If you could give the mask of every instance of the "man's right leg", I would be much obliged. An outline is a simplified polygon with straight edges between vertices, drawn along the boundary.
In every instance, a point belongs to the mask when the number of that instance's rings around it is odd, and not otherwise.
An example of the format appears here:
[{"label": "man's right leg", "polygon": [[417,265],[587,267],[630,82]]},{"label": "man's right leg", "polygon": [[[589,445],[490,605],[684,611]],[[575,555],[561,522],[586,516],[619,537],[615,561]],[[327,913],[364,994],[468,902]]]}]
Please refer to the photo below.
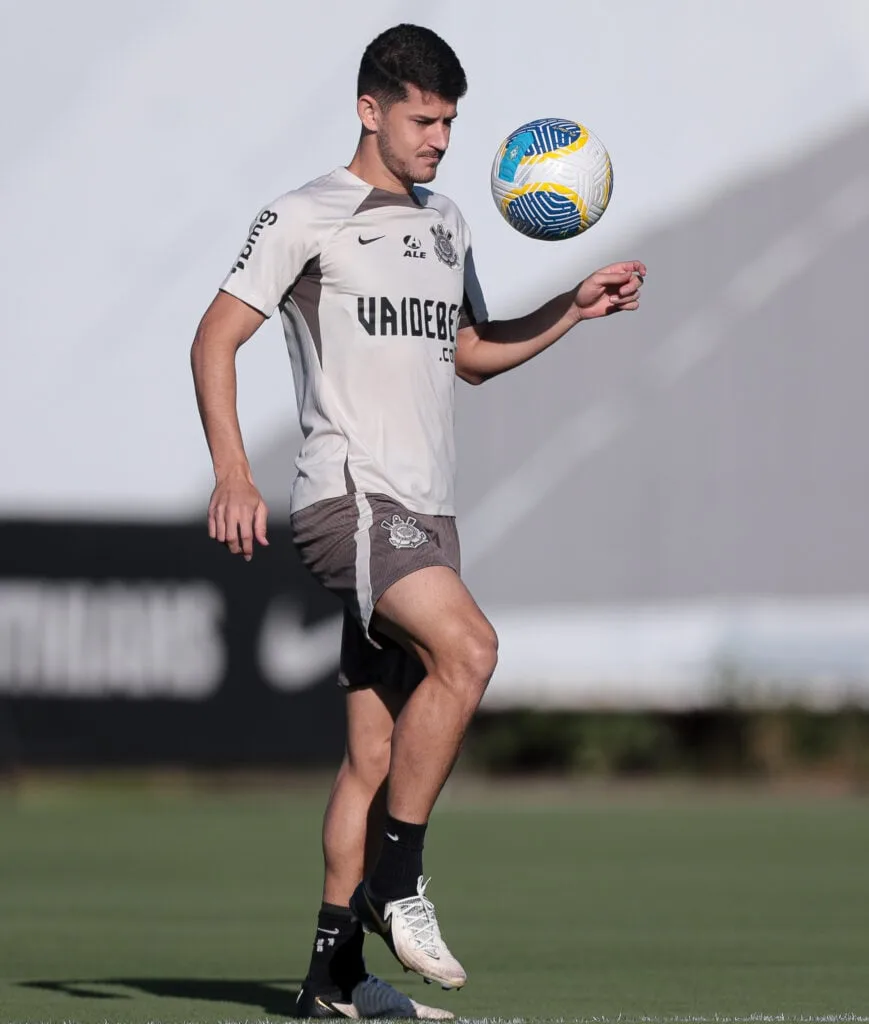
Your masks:
[{"label": "man's right leg", "polygon": [[306,1017],[344,1016],[443,1019],[453,1018],[450,1012],[421,1004],[367,972],[362,953],[362,927],[352,916],[348,907],[350,895],[377,858],[382,840],[385,812],[385,789],[390,757],[390,744],[394,720],[406,700],[406,693],[386,685],[374,685],[346,693],[347,740],[345,756],[330,794],[323,825],[324,888],[309,968],[297,1004],[297,1014]]},{"label": "man's right leg", "polygon": [[387,816],[384,846],[374,870],[356,890],[350,906],[367,927],[382,934],[404,966],[447,987],[461,987],[466,973],[441,940],[433,905],[425,898],[422,883],[422,846],[429,815],[457,757],[469,723],[481,699],[496,664],[497,645],[496,634],[455,572],[444,566],[431,566],[407,575],[388,588],[376,604],[375,626],[410,649],[422,662],[427,673],[398,716],[393,731],[387,795]]},{"label": "man's right leg", "polygon": [[[362,952],[363,934],[348,908],[349,898],[364,873],[370,816],[378,817],[389,764],[391,735],[395,716],[401,705],[401,698],[379,686],[346,693],[347,730],[346,752],[331,791],[324,817],[322,839],[325,869],[323,895],[309,967],[297,1005],[298,1016],[346,1016],[352,1013],[353,991],[367,976]],[[379,821],[374,829],[378,841],[383,831]]]},{"label": "man's right leg", "polygon": [[367,869],[370,870],[379,853],[383,824],[383,797],[391,755],[391,742],[394,722],[405,701],[405,695],[384,686],[373,686],[349,692],[346,697],[347,735],[346,752],[331,791],[323,821],[323,848],[325,868],[323,902],[346,907],[350,896]]}]

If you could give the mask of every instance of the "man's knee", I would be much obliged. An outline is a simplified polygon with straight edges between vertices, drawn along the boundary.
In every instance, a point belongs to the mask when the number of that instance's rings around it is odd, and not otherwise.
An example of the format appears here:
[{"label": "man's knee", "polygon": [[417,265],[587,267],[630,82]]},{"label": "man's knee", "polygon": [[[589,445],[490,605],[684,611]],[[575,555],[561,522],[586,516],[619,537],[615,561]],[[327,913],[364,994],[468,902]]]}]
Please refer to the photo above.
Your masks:
[{"label": "man's knee", "polygon": [[375,792],[387,777],[389,772],[391,755],[391,734],[363,744],[351,744],[348,749],[344,764],[344,771],[351,775],[357,784]]},{"label": "man's knee", "polygon": [[458,624],[437,658],[442,678],[451,686],[459,688],[477,702],[481,699],[497,665],[498,640],[494,629],[483,619],[472,624],[464,623]]},{"label": "man's knee", "polygon": [[488,683],[496,668],[498,653],[498,640],[495,632],[488,622],[484,622],[474,630],[467,642],[463,653],[474,679],[484,688]]}]

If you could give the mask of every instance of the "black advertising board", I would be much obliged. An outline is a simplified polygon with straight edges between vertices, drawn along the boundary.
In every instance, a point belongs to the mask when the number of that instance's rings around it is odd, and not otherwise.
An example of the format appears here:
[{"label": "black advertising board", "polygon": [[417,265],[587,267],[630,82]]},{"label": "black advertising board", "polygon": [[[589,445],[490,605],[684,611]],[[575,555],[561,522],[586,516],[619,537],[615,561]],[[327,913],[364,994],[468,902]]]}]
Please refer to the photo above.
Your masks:
[{"label": "black advertising board", "polygon": [[336,684],[340,629],[340,605],[309,577],[296,558],[287,528],[270,528],[270,547],[257,549],[250,564],[209,539],[203,525],[6,521],[0,568],[0,768],[21,765],[320,765],[337,763],[343,750],[343,698]]}]

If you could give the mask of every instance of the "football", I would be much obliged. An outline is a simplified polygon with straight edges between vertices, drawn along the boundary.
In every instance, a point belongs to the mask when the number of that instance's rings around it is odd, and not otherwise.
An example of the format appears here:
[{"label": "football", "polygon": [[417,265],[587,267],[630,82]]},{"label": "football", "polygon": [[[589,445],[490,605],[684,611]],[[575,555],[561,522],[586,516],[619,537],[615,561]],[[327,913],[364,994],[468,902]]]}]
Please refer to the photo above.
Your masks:
[{"label": "football", "polygon": [[608,205],[613,190],[613,172],[610,157],[604,145],[587,127],[574,121],[556,118],[542,118],[520,126],[503,141],[497,151],[491,173],[492,195],[499,210],[510,225],[528,237],[546,240],[560,240],[576,236],[596,223]]}]

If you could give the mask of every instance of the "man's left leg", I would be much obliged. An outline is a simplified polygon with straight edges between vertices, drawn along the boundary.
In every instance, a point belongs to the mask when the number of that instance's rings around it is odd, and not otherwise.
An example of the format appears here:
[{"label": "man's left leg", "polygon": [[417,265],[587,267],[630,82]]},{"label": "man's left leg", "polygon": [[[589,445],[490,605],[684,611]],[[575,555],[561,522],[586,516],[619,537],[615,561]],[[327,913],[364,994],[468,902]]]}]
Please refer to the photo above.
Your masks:
[{"label": "man's left leg", "polygon": [[407,694],[389,686],[379,685],[347,692],[347,749],[328,801],[323,823],[323,845],[325,868],[323,898],[308,973],[298,999],[298,1014],[307,1017],[348,1016],[413,1017],[448,1020],[452,1013],[420,1005],[367,972],[362,955],[363,933],[361,925],[350,916],[349,899],[367,870],[371,870],[381,847],[385,814],[385,794],[394,721],[406,701]]}]

